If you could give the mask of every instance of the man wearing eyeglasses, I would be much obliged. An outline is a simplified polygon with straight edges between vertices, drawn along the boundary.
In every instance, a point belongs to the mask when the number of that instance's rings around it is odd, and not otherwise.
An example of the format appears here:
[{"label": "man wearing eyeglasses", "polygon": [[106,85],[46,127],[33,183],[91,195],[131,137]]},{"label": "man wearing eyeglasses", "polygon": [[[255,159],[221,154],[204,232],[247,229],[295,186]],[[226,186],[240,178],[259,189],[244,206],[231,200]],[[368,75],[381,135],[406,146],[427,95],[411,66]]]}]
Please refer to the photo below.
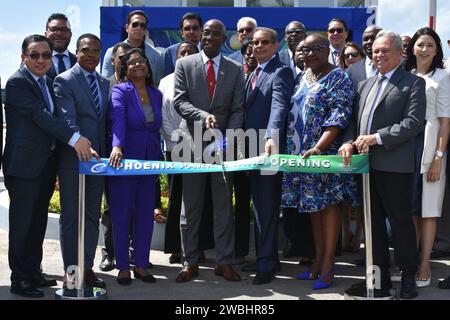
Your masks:
[{"label": "man wearing eyeglasses", "polygon": [[[148,25],[148,18],[144,11],[140,10],[134,10],[127,15],[127,24],[124,26],[128,36],[124,41],[134,47],[142,49],[145,53],[146,56],[149,61],[152,71],[154,83],[158,84],[160,80],[164,75],[164,59],[163,54],[145,41]],[[112,53],[113,47],[107,49],[104,58],[101,72],[104,77],[109,78],[114,74],[114,67],[109,63],[113,55]]]},{"label": "man wearing eyeglasses", "polygon": [[[81,134],[87,136],[90,140],[94,149],[102,156],[106,156],[106,124],[109,102],[109,81],[97,72],[95,70],[99,63],[101,51],[101,41],[97,36],[88,33],[80,36],[77,41],[77,64],[72,68],[56,77],[54,81],[54,86],[58,116],[66,122],[72,128]],[[77,265],[78,257],[77,244],[78,234],[77,230],[78,212],[78,160],[72,150],[62,145],[58,162],[58,171],[60,190],[61,211],[60,222],[60,240],[65,272],[69,266]],[[100,212],[100,207],[104,184],[104,177],[98,176],[90,176],[86,178],[85,229],[85,286],[104,288],[105,284],[101,279],[97,278],[92,270],[98,240]]]},{"label": "man wearing eyeglasses", "polygon": [[53,48],[52,55],[52,64],[46,75],[52,79],[53,79],[59,74],[69,69],[75,65],[77,61],[76,56],[68,50],[72,35],[70,24],[66,15],[59,13],[54,13],[48,18],[46,27],[45,36],[51,41]]},{"label": "man wearing eyeglasses", "polygon": [[56,280],[44,278],[40,270],[43,252],[42,247],[47,223],[48,205],[53,192],[56,179],[58,145],[56,139],[67,145],[69,149],[75,148],[74,157],[88,161],[91,157],[91,143],[63,121],[56,117],[57,111],[52,86],[52,82],[46,74],[51,66],[52,50],[49,39],[41,35],[31,35],[24,39],[22,46],[22,66],[8,81],[5,90],[6,94],[5,109],[7,127],[6,136],[6,143],[3,160],[3,169],[5,176],[5,185],[10,196],[9,217],[9,250],[8,255],[11,272],[11,293],[30,298],[42,297],[45,293],[37,288],[55,286]]},{"label": "man wearing eyeglasses", "polygon": [[[203,22],[202,18],[197,14],[192,12],[188,12],[181,18],[180,23],[180,34],[183,39],[192,43],[198,47],[199,51],[201,50],[201,45],[200,41]],[[180,44],[181,43],[176,43],[166,49],[164,57],[165,69],[165,76],[170,74],[174,72],[175,65],[176,61],[176,52]]]},{"label": "man wearing eyeglasses", "polygon": [[[248,17],[241,17],[237,23],[237,33],[240,44],[242,45],[245,39],[252,38],[254,31],[257,27],[257,22],[254,18]],[[229,58],[234,60],[242,64],[243,64],[243,56],[240,50],[237,50],[228,56]]]},{"label": "man wearing eyeglasses", "polygon": [[297,74],[302,71],[296,66],[295,61],[295,50],[297,46],[301,41],[305,39],[306,35],[306,28],[301,22],[297,21],[292,21],[285,27],[285,39],[287,46],[287,48],[280,51],[279,54],[280,61],[285,65],[291,68],[293,72],[294,78],[295,78]]},{"label": "man wearing eyeglasses", "polygon": [[328,34],[328,38],[330,42],[330,47],[329,62],[337,66],[342,67],[339,62],[340,56],[343,52],[345,44],[347,40],[348,34],[348,28],[347,23],[343,20],[339,18],[333,18],[328,24],[328,28],[327,30]]},{"label": "man wearing eyeglasses", "polygon": [[366,28],[363,33],[362,38],[362,48],[366,55],[366,58],[349,66],[350,67],[346,70],[355,86],[357,88],[358,83],[377,74],[378,72],[372,61],[372,46],[375,40],[376,36],[382,29],[381,27],[375,25],[371,25]]},{"label": "man wearing eyeglasses", "polygon": [[[245,129],[265,130],[264,141],[258,141],[257,146],[264,145],[264,150],[258,150],[258,154],[248,156],[257,156],[264,152],[269,156],[274,154],[283,153],[286,141],[286,130],[285,126],[287,115],[290,109],[290,101],[294,85],[294,79],[291,69],[280,62],[277,51],[279,46],[276,30],[261,27],[256,29],[253,38],[253,53],[259,65],[252,74],[246,84],[246,110],[244,122]],[[261,285],[272,281],[276,272],[280,270],[280,263],[278,255],[278,223],[281,195],[281,174],[267,175],[254,171],[249,174],[250,189],[257,226],[256,238],[258,245],[256,268],[257,273],[253,281],[254,285]]]}]

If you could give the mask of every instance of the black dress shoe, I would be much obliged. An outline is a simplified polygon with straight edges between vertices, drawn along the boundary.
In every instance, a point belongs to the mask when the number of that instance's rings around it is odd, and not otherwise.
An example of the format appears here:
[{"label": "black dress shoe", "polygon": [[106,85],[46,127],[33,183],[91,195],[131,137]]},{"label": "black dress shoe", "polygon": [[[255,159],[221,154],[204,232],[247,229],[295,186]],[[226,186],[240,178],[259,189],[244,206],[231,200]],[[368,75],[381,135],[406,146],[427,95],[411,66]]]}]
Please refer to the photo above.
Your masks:
[{"label": "black dress shoe", "polygon": [[449,276],[443,280],[439,282],[438,287],[441,289],[450,289],[450,276]]},{"label": "black dress shoe", "polygon": [[256,262],[253,262],[249,263],[245,265],[241,268],[241,271],[246,272],[256,272]]},{"label": "black dress shoe", "polygon": [[11,285],[10,292],[27,298],[40,298],[44,296],[44,295],[43,291],[39,289],[32,285],[32,283],[28,281],[16,281],[18,282],[13,282]]},{"label": "black dress shoe", "polygon": [[133,270],[133,274],[136,279],[139,279],[143,281],[144,282],[151,283],[155,283],[156,281],[156,279],[152,274],[148,273],[147,275],[143,276],[138,273],[134,268]]},{"label": "black dress shoe", "polygon": [[114,259],[111,258],[107,256],[104,256],[101,263],[100,262],[99,268],[100,270],[105,272],[113,270],[115,267],[115,263]]},{"label": "black dress shoe", "polygon": [[169,258],[169,262],[170,264],[181,263],[181,258],[179,253],[172,253],[170,257]]},{"label": "black dress shoe", "polygon": [[268,283],[275,279],[274,273],[272,272],[257,272],[257,273],[253,281],[253,284],[256,285],[260,285]]},{"label": "black dress shoe", "polygon": [[[349,288],[344,291],[347,295],[351,296],[360,297],[366,297],[367,295],[367,289],[365,285],[360,285],[359,283],[353,285]],[[374,298],[386,298],[391,297],[389,290],[385,289],[374,289]]]},{"label": "black dress shoe", "polygon": [[[118,284],[123,285],[130,285],[131,283],[131,275],[129,271],[127,270],[123,270],[119,271],[118,275],[116,279],[117,279]],[[123,275],[126,274],[125,276]]]},{"label": "black dress shoe", "polygon": [[57,281],[54,279],[45,278],[42,274],[38,274],[40,275],[37,275],[31,279],[31,284],[36,287],[38,288],[47,287],[57,286]]},{"label": "black dress shoe", "polygon": [[106,284],[102,279],[98,278],[92,270],[89,270],[85,272],[84,281],[85,285],[89,287],[106,288]]},{"label": "black dress shoe", "polygon": [[416,287],[416,282],[414,277],[402,277],[401,283],[400,298],[403,299],[412,299],[416,297],[417,297],[418,293]]}]

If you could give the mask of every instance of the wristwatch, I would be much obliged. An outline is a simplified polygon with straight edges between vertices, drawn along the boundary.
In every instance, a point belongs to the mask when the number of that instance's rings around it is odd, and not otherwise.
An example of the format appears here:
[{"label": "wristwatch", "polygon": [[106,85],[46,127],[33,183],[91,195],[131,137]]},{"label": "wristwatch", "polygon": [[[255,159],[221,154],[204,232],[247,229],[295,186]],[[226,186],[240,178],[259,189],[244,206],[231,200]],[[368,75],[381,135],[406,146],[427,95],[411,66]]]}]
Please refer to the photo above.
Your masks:
[{"label": "wristwatch", "polygon": [[445,154],[441,151],[440,150],[436,150],[434,154],[437,158],[442,159],[444,155]]}]

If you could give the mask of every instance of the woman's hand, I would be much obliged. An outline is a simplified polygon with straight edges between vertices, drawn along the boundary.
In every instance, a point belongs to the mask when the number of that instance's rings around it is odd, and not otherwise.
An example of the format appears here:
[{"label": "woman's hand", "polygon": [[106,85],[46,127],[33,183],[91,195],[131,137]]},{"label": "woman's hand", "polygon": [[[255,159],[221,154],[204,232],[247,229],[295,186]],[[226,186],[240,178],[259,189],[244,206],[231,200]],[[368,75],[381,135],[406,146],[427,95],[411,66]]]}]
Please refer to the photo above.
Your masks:
[{"label": "woman's hand", "polygon": [[122,159],[123,155],[122,150],[120,146],[115,146],[113,148],[109,158],[109,163],[111,167],[118,168]]},{"label": "woman's hand", "polygon": [[441,163],[442,159],[435,157],[433,161],[432,162],[427,174],[427,182],[429,182],[433,183],[439,180],[440,179],[441,169]]}]

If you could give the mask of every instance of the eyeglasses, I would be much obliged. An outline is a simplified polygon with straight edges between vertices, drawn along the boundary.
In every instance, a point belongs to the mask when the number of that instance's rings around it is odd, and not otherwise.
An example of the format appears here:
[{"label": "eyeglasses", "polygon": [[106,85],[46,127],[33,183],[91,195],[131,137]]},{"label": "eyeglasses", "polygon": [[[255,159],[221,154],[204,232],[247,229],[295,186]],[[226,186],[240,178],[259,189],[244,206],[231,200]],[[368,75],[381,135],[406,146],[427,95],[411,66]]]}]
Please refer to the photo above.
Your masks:
[{"label": "eyeglasses", "polygon": [[134,22],[131,24],[132,28],[135,28],[140,27],[142,29],[146,29],[147,27],[147,23],[139,22]]},{"label": "eyeglasses", "polygon": [[52,58],[52,54],[47,52],[45,53],[36,53],[26,54],[26,56],[33,60],[39,60],[39,58],[42,58],[44,60],[50,60]]},{"label": "eyeglasses", "polygon": [[286,31],[286,33],[290,35],[297,34],[305,34],[304,30],[303,30],[299,28],[297,29],[291,29]]},{"label": "eyeglasses", "polygon": [[203,31],[202,34],[203,37],[207,37],[212,36],[210,37],[216,38],[222,36],[222,33],[218,31],[213,31],[205,30],[207,31]]},{"label": "eyeglasses", "polygon": [[265,46],[271,43],[275,43],[273,41],[269,40],[265,39],[267,40],[254,40],[253,43],[254,46],[257,46],[261,44],[261,45]]},{"label": "eyeglasses", "polygon": [[254,28],[248,27],[246,28],[241,28],[237,30],[239,34],[240,33],[245,33],[243,32],[249,33],[253,32]]},{"label": "eyeglasses", "polygon": [[351,59],[351,57],[355,58],[359,56],[361,54],[357,51],[353,51],[355,52],[348,53],[344,53],[344,58],[347,59]]},{"label": "eyeglasses", "polygon": [[307,55],[312,52],[313,54],[317,54],[321,52],[324,48],[327,48],[327,46],[319,46],[309,47],[303,46],[298,48],[295,50],[301,52],[305,55]]},{"label": "eyeglasses", "polygon": [[189,26],[183,27],[183,31],[187,32],[192,31],[196,31],[200,30],[200,26],[196,25],[194,26]]},{"label": "eyeglasses", "polygon": [[127,62],[127,65],[130,66],[134,66],[143,65],[147,64],[147,59],[141,58],[143,59],[130,60],[132,61]]},{"label": "eyeglasses", "polygon": [[55,32],[67,33],[71,31],[71,29],[66,27],[50,27],[49,26],[48,31],[57,33]]},{"label": "eyeglasses", "polygon": [[342,28],[331,28],[333,29],[329,29],[328,32],[330,34],[338,33],[339,34],[344,32],[344,29]]},{"label": "eyeglasses", "polygon": [[99,49],[93,49],[85,47],[85,48],[80,49],[81,52],[86,55],[95,56],[100,56],[101,50]]}]

